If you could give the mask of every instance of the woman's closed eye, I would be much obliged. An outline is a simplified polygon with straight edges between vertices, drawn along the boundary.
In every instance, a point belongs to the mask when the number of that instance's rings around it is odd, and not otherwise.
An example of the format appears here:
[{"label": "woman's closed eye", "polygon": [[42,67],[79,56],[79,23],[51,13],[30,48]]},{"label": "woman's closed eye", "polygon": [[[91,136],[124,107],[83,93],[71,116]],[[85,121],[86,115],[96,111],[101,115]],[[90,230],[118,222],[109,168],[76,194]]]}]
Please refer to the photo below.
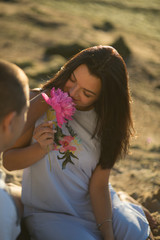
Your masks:
[{"label": "woman's closed eye", "polygon": [[92,96],[85,91],[83,92],[86,97],[90,98]]},{"label": "woman's closed eye", "polygon": [[70,76],[69,81],[74,82],[76,82],[76,80],[71,77]]}]

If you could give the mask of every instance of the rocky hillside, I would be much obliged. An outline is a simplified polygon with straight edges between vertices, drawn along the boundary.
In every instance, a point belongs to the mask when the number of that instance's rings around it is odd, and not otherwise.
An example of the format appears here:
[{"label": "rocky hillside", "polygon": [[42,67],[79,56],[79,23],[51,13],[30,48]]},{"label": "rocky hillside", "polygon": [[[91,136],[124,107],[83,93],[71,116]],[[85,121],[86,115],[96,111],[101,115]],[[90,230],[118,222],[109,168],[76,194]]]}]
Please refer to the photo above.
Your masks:
[{"label": "rocky hillside", "polygon": [[[159,45],[160,37],[160,26],[159,22],[160,10],[160,4],[159,0],[136,0],[132,1],[126,0],[121,1],[117,0],[84,0],[79,1],[77,0],[38,0],[34,1],[28,0],[1,0],[0,5],[0,58],[6,59],[19,65],[26,73],[29,76],[31,88],[35,87],[54,75],[66,61],[66,60],[85,47],[102,44],[114,46],[124,58],[127,65],[130,78],[130,87],[133,101],[132,106],[134,120],[136,132],[136,138],[133,138],[131,145],[130,154],[127,159],[116,164],[112,172],[111,181],[116,190],[124,190],[149,209],[156,218],[160,225],[160,135],[159,122],[160,124],[160,49]],[[7,181],[12,181],[17,183],[21,183],[21,172],[17,172],[12,174],[8,174]],[[160,229],[154,229],[155,239],[160,239]]]}]

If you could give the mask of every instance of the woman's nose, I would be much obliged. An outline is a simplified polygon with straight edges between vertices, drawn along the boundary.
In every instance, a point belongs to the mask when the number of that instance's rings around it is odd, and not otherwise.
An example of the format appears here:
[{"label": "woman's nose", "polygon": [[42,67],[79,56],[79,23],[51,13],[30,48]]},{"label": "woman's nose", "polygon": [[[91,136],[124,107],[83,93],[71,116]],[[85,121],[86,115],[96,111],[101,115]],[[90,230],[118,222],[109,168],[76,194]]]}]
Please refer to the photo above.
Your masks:
[{"label": "woman's nose", "polygon": [[78,95],[78,88],[79,87],[75,86],[71,88],[70,87],[69,94],[70,96],[74,98],[74,97]]}]

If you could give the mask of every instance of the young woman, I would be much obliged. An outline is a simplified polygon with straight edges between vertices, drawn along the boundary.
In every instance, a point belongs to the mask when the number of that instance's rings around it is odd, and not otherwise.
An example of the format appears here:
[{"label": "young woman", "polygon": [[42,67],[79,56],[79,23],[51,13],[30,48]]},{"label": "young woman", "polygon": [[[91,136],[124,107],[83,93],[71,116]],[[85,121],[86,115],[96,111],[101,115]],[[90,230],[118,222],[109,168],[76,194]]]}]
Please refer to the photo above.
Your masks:
[{"label": "young woman", "polygon": [[61,240],[65,239],[76,240],[98,240],[102,239],[107,240],[111,240],[115,239],[122,240],[145,240],[149,237],[150,229],[142,209],[137,205],[121,202],[109,183],[109,179],[110,171],[117,160],[126,154],[129,146],[129,140],[133,129],[130,108],[130,97],[128,83],[128,77],[124,61],[115,49],[109,46],[96,46],[84,50],[76,55],[64,65],[54,78],[50,80],[42,87],[42,91],[49,93],[52,88],[59,88],[68,93],[76,105],[76,111],[72,120],[63,125],[59,135],[59,148],[57,148],[57,133],[55,133],[56,122],[54,114],[43,100],[40,94],[34,97],[32,101],[27,125],[22,136],[13,148],[4,153],[4,165],[8,170],[12,170],[25,168],[24,171],[22,193],[22,199],[24,206],[24,216],[26,225],[30,234],[31,238],[39,240]]}]

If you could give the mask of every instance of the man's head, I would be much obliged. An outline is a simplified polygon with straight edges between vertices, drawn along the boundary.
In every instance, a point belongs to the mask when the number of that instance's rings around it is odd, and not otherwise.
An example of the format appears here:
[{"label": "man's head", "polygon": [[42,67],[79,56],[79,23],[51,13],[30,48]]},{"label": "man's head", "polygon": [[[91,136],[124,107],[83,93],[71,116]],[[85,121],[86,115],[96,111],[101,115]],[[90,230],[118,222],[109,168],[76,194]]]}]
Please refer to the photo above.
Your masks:
[{"label": "man's head", "polygon": [[28,79],[24,72],[19,67],[14,64],[10,63],[6,61],[0,60],[0,152],[5,150],[5,149],[10,147],[16,140],[20,135],[23,129],[26,120],[27,114],[27,110],[29,103],[28,98],[29,100],[29,94]]}]

